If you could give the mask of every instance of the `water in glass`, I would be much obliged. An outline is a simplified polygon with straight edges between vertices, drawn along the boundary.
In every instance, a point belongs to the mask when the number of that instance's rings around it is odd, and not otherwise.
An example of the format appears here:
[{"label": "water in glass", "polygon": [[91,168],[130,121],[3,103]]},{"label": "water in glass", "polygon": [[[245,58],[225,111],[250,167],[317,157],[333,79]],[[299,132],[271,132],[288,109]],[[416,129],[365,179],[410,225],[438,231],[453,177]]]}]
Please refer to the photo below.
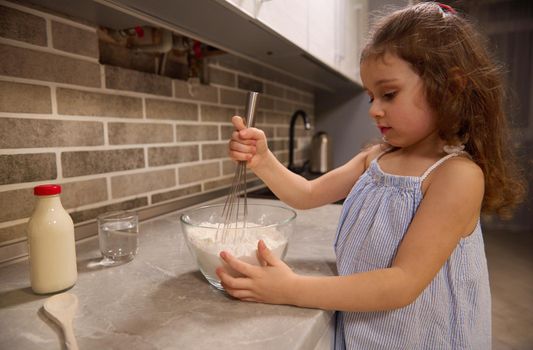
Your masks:
[{"label": "water in glass", "polygon": [[129,261],[136,255],[138,247],[138,227],[136,217],[132,219],[123,221],[119,220],[107,221],[101,220],[99,224],[99,238],[100,250],[104,258],[112,261],[109,262]]}]

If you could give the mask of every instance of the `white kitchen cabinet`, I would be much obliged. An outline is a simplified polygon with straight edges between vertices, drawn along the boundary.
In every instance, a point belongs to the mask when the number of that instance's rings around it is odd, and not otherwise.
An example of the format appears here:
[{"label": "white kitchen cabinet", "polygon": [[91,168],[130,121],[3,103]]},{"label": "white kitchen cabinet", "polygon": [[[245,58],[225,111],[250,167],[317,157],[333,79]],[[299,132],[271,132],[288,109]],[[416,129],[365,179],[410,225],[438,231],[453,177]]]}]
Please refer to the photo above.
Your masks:
[{"label": "white kitchen cabinet", "polygon": [[361,50],[368,32],[368,5],[367,0],[337,0],[337,16],[336,35],[335,58],[335,67],[347,77],[360,83],[359,64]]},{"label": "white kitchen cabinet", "polygon": [[[303,0],[221,0],[230,4],[252,19],[262,24],[267,28],[307,51],[308,41],[308,8],[315,1]],[[328,2],[328,0],[319,0],[322,2]]]},{"label": "white kitchen cabinet", "polygon": [[368,31],[367,8],[367,0],[224,0],[235,6],[248,15],[298,46],[317,60],[353,81],[360,83],[359,70],[359,59],[361,46]]},{"label": "white kitchen cabinet", "polygon": [[256,15],[256,19],[276,32],[301,48],[307,51],[308,41],[308,9],[312,1],[306,0],[257,0]]},{"label": "white kitchen cabinet", "polygon": [[335,40],[337,34],[338,24],[336,20],[336,4],[339,0],[313,0],[308,2],[309,9],[308,14],[308,42],[307,49],[313,56],[329,66],[335,68],[336,44]]}]

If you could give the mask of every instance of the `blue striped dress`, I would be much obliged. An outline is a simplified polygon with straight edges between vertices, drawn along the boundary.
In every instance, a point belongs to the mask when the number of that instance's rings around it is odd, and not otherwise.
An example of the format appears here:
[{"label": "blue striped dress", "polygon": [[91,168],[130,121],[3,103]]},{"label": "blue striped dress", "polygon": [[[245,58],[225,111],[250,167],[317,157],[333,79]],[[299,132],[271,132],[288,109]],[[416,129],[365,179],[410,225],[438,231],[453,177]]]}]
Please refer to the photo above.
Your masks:
[{"label": "blue striped dress", "polygon": [[[479,222],[470,236],[463,238],[433,280],[413,303],[403,308],[388,311],[370,312],[336,312],[337,323],[334,349],[410,349],[481,349],[491,349],[491,302],[487,266],[481,229]],[[447,159],[458,154],[454,153],[440,159],[420,177],[391,175],[383,172],[378,165],[379,157],[373,160],[369,167],[356,183],[344,203],[336,235],[335,248],[339,276],[389,267],[423,197],[421,185],[430,172]]]}]

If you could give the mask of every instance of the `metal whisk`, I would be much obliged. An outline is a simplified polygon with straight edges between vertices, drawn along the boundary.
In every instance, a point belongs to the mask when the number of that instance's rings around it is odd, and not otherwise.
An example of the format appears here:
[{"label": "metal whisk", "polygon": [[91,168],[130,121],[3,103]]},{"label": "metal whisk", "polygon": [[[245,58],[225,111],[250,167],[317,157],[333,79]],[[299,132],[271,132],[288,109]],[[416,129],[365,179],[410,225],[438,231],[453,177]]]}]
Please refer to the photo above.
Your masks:
[{"label": "metal whisk", "polygon": [[[218,225],[215,240],[227,244],[231,236],[233,243],[237,238],[238,228],[238,223],[242,222],[241,230],[244,231],[247,225],[247,216],[248,212],[247,203],[247,176],[246,161],[239,161],[236,168],[231,187],[225,201],[221,217],[223,218],[224,222]],[[255,111],[259,92],[248,92],[245,113],[246,127],[253,127],[255,122]],[[241,203],[240,196],[243,192],[243,203]]]}]

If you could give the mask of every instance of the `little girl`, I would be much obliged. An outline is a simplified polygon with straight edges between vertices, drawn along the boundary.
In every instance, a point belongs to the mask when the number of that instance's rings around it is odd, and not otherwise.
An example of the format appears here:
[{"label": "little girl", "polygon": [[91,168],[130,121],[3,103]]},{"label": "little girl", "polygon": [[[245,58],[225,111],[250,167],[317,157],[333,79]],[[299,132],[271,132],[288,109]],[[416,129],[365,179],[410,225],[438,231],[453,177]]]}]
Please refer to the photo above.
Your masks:
[{"label": "little girl", "polygon": [[316,207],[345,198],[334,245],[339,276],[299,276],[272,254],[261,240],[258,245],[258,255],[263,266],[253,266],[240,261],[226,252],[221,252],[221,258],[245,277],[233,278],[221,267],[216,270],[228,294],[242,300],[337,310],[336,349],[491,349],[491,300],[484,245],[479,221],[481,213],[507,214],[524,194],[523,180],[519,178],[506,140],[502,82],[478,35],[467,22],[448,6],[435,3],[421,3],[392,13],[379,22],[361,56],[361,75],[364,87],[370,98],[370,115],[383,136],[383,143],[364,150],[344,165],[312,181],[308,181],[284,167],[268,149],[265,135],[261,130],[245,127],[240,117],[233,117],[235,131],[230,142],[230,156],[236,161],[247,161],[248,166],[285,203],[299,209]]}]

